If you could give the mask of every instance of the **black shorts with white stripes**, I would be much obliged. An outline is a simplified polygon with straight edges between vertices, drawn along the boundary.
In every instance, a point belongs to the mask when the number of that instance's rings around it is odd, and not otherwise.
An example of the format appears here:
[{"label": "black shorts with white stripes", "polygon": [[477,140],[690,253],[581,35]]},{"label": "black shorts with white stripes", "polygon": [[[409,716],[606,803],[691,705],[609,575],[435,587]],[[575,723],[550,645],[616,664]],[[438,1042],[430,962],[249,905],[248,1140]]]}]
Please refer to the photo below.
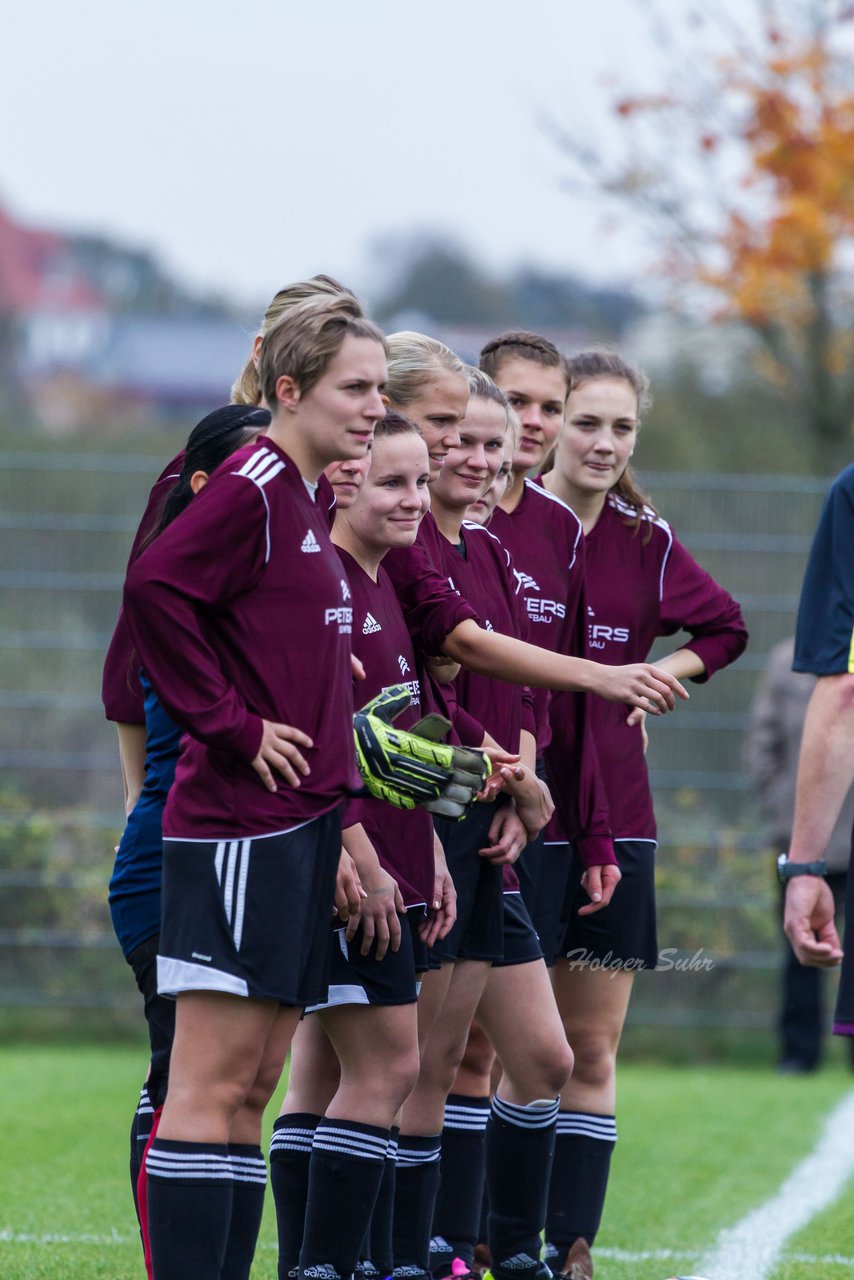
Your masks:
[{"label": "black shorts with white stripes", "polygon": [[165,996],[196,990],[216,991],[247,997],[272,999],[287,1005],[302,1006],[325,999],[328,981],[330,924],[341,841],[340,813],[337,809],[291,831],[247,839],[212,841],[164,840],[162,918],[158,964],[158,991]]},{"label": "black shorts with white stripes", "polygon": [[346,1005],[388,1006],[415,1003],[418,993],[417,974],[428,969],[427,948],[418,936],[417,930],[425,917],[425,910],[416,906],[400,917],[401,933],[400,945],[397,951],[388,950],[381,960],[376,960],[374,947],[367,956],[360,954],[363,938],[361,927],[348,943],[345,928],[337,927],[332,931],[328,997],[325,1001],[309,1006],[307,1012]]}]

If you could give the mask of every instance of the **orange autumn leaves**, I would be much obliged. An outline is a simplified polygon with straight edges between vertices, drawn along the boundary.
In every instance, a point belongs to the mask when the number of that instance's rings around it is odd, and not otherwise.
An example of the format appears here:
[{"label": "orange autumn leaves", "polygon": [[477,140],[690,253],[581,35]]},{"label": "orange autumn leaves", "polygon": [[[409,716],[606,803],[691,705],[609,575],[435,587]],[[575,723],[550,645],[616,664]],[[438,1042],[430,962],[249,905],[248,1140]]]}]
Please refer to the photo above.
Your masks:
[{"label": "orange autumn leaves", "polygon": [[[673,77],[679,87],[666,94],[621,98],[613,103],[614,114],[629,127],[648,119],[662,138],[680,135],[698,171],[706,176],[700,217],[678,202],[679,177],[672,178],[673,204],[658,197],[657,207],[672,210],[672,235],[660,237],[664,270],[674,279],[711,288],[717,300],[717,317],[745,320],[765,341],[764,372],[781,386],[791,378],[839,374],[854,354],[850,320],[854,309],[854,85],[852,44],[853,10],[827,4],[822,22],[804,18],[804,8],[780,3],[766,7],[758,38],[734,40],[724,55],[705,60],[703,77]],[[622,194],[637,197],[646,171],[660,184],[663,170],[635,161],[626,169],[635,190],[624,184]]]}]

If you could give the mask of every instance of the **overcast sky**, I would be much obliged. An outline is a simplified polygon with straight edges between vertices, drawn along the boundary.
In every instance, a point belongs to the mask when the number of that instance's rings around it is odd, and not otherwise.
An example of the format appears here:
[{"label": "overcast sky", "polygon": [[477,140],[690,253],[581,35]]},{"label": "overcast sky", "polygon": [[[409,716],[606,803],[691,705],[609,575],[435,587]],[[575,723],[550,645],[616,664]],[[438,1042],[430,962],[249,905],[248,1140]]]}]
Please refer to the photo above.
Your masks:
[{"label": "overcast sky", "polygon": [[[628,80],[653,57],[642,0],[396,0],[302,0],[74,0],[2,6],[0,200],[14,216],[34,224],[108,233],[152,250],[183,280],[262,304],[283,282],[326,269],[370,294],[375,267],[368,248],[379,237],[435,229],[455,236],[496,269],[524,262],[570,268],[600,279],[636,276],[637,246],[628,231],[606,237],[600,212],[560,191],[561,160],[537,123],[545,110],[560,113],[583,133],[602,128],[605,75],[615,73]],[[684,0],[662,0],[663,7],[685,8]]]}]

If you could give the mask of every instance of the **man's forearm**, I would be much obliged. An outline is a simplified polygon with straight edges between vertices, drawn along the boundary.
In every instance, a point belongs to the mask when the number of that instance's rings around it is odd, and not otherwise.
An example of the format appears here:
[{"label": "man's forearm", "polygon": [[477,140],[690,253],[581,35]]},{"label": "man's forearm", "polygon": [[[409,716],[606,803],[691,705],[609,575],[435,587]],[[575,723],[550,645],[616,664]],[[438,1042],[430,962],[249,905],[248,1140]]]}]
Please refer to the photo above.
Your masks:
[{"label": "man's forearm", "polygon": [[854,675],[832,675],[819,678],[809,704],[805,721],[798,767],[795,810],[790,855],[792,861],[809,861],[823,856],[846,795],[854,780]]}]

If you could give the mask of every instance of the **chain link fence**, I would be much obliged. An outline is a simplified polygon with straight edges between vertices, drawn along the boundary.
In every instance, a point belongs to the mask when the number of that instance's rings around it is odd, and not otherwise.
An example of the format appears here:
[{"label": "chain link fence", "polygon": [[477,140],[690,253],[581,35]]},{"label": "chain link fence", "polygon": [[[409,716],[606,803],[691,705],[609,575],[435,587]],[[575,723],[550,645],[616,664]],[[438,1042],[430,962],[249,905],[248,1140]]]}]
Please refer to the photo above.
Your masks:
[{"label": "chain link fence", "polygon": [[[106,1031],[138,1023],[138,997],[113,935],[106,905],[106,886],[121,825],[121,784],[114,728],[104,720],[99,693],[102,658],[115,620],[126,556],[150,483],[163,464],[160,458],[99,453],[0,453],[0,724],[0,1025],[79,1026],[82,1013]],[[659,872],[661,972],[640,976],[628,1035],[655,1040],[670,1026],[722,1038],[767,1033],[775,1017],[781,945],[771,851],[766,848],[751,787],[742,765],[742,743],[754,686],[773,643],[791,633],[806,556],[828,481],[796,476],[645,474],[640,480],[690,551],[743,605],[752,640],[744,657],[706,686],[691,686],[691,703],[650,726],[650,764],[660,828]]]}]

